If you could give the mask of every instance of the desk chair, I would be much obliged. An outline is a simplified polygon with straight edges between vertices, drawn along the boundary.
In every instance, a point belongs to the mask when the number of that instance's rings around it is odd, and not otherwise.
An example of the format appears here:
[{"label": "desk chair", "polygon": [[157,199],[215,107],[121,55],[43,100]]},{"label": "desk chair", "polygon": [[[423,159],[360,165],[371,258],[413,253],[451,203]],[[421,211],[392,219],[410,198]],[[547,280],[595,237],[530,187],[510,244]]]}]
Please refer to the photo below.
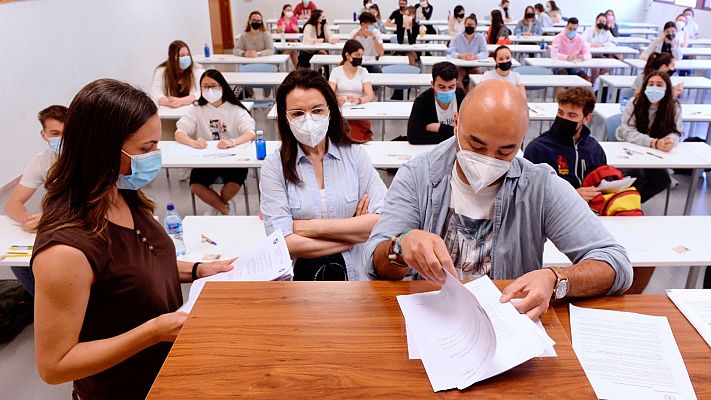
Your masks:
[{"label": "desk chair", "polygon": [[[239,67],[239,72],[247,72],[270,73],[274,73],[278,72],[278,68],[276,65],[268,64],[246,64]],[[253,99],[255,100],[249,99],[254,102],[254,108],[269,108],[274,103],[274,99],[270,98],[260,99],[261,100]],[[246,89],[262,89],[266,91],[273,89],[275,90],[276,88],[269,85],[242,85]]]},{"label": "desk chair", "polygon": [[[420,67],[409,65],[389,65],[382,67],[382,73],[396,74],[417,74],[421,73]],[[410,90],[414,88],[416,97],[418,94],[418,87],[415,85],[395,85],[386,87],[395,90],[408,90],[408,97],[403,99],[403,101],[409,101]],[[384,98],[385,89],[384,88],[381,94],[381,98]]]}]

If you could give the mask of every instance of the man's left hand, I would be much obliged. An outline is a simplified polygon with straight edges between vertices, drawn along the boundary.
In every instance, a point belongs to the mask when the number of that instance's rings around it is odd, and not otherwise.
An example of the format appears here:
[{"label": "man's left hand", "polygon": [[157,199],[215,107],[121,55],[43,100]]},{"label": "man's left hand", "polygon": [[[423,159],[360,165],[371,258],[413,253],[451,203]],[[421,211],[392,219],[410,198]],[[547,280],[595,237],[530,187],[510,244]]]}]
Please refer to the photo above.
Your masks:
[{"label": "man's left hand", "polygon": [[531,271],[518,278],[503,290],[500,302],[504,303],[509,301],[514,298],[521,297],[520,295],[525,295],[520,301],[512,303],[519,312],[526,315],[534,321],[540,317],[548,308],[557,279],[555,273],[551,270],[546,268],[539,270]]}]

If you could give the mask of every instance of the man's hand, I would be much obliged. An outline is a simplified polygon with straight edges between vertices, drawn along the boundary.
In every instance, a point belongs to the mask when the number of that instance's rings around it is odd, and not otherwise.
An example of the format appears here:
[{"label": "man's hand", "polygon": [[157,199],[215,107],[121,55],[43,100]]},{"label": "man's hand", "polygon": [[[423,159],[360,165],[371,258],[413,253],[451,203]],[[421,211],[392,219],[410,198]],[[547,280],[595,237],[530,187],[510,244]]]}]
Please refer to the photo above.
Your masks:
[{"label": "man's hand", "polygon": [[534,321],[540,317],[548,308],[557,279],[556,274],[551,270],[547,268],[529,272],[518,278],[503,290],[500,300],[501,304],[507,302],[514,298],[521,297],[520,295],[525,295],[521,301],[512,303],[521,314],[525,314]]},{"label": "man's hand", "polygon": [[589,187],[581,187],[577,189],[576,190],[579,195],[587,202],[591,201],[591,200],[597,196],[602,193],[597,187],[591,186]]},{"label": "man's hand", "polygon": [[414,269],[421,275],[430,281],[440,285],[444,284],[445,278],[445,269],[457,279],[458,276],[447,248],[441,237],[435,234],[421,230],[411,230],[401,241],[402,253],[402,257],[406,264]]}]

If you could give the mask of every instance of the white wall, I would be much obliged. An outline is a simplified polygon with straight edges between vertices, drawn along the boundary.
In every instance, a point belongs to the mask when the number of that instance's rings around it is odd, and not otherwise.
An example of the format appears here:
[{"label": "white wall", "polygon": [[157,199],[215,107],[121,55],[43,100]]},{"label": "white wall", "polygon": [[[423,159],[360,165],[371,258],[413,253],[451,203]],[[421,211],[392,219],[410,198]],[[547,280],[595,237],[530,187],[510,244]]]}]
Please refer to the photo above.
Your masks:
[{"label": "white wall", "polygon": [[[655,23],[661,27],[668,21],[674,21],[675,19],[686,7],[666,4],[649,0],[650,5],[647,15],[647,21]],[[711,37],[711,11],[705,11],[696,9],[695,11],[695,21],[699,26],[701,36],[705,38]]]},{"label": "white wall", "polygon": [[194,52],[200,55],[204,43],[210,41],[210,27],[207,0],[28,0],[0,4],[0,52],[2,59],[0,70],[0,122],[0,188],[18,175],[31,156],[47,146],[39,137],[40,127],[36,117],[38,111],[52,103],[68,105],[77,91],[92,80],[108,77],[130,82],[145,89],[150,87],[154,67],[167,57],[168,44],[174,39],[185,40]]}]

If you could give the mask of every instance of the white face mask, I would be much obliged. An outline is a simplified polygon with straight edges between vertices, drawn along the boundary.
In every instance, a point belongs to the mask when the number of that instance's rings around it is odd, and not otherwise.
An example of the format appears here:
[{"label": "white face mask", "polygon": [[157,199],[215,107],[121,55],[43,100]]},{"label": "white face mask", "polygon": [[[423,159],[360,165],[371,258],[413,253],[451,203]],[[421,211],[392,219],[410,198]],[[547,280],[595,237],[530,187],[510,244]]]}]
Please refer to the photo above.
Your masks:
[{"label": "white face mask", "polygon": [[507,173],[511,166],[511,162],[486,156],[467,150],[463,150],[460,145],[457,131],[454,132],[458,147],[458,151],[456,155],[459,165],[467,179],[471,188],[477,193],[495,182]]},{"label": "white face mask", "polygon": [[291,11],[287,11],[286,10],[285,15],[287,18],[291,18],[293,16],[293,12]]},{"label": "white face mask", "polygon": [[316,147],[324,138],[328,132],[329,124],[329,117],[324,115],[314,115],[307,113],[290,121],[289,120],[290,127],[297,141],[302,144],[309,147]]},{"label": "white face mask", "polygon": [[682,30],[685,28],[686,24],[684,21],[677,21],[676,24],[677,30],[681,31]]},{"label": "white face mask", "polygon": [[206,90],[202,90],[202,95],[209,103],[213,103],[218,101],[222,99],[222,95],[223,93],[221,89],[213,89],[211,88]]}]

